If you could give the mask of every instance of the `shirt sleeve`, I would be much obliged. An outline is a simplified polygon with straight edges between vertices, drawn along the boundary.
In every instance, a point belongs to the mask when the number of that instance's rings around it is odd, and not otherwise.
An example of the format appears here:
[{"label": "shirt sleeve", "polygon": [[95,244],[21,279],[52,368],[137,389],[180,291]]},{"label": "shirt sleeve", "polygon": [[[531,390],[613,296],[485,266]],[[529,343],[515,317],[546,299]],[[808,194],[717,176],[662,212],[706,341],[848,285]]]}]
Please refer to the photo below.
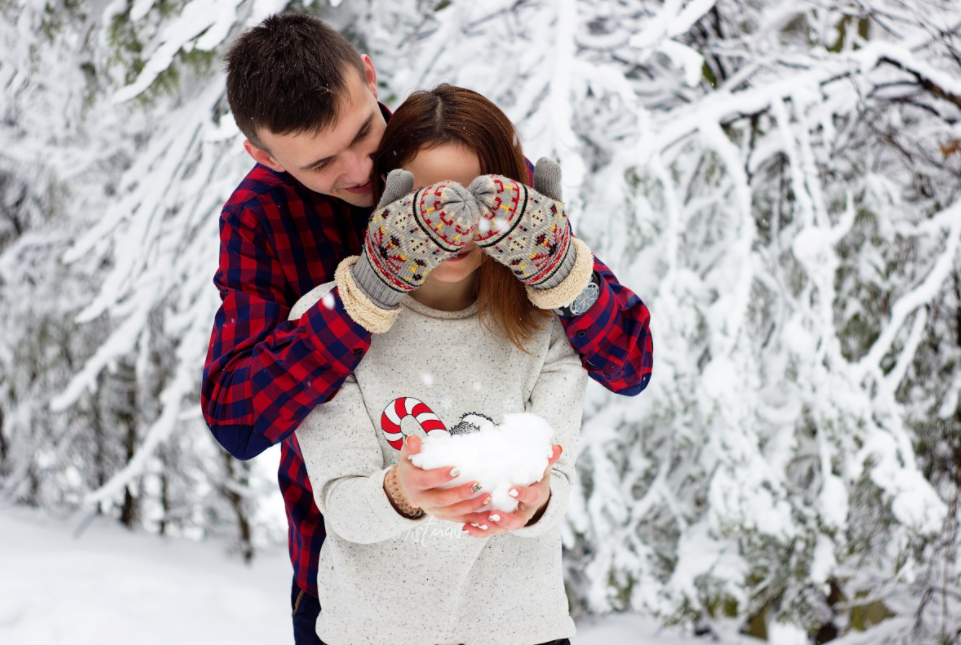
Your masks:
[{"label": "shirt sleeve", "polygon": [[537,522],[526,527],[512,531],[511,535],[528,538],[539,537],[558,525],[566,513],[573,480],[575,476],[575,463],[579,435],[582,422],[587,376],[580,360],[566,337],[562,326],[555,319],[550,346],[544,365],[536,381],[524,410],[544,418],[555,432],[554,442],[562,447],[562,454],[552,467],[551,476],[551,495],[543,513]]},{"label": "shirt sleeve", "polygon": [[361,391],[353,375],[345,381],[336,398],[311,412],[297,430],[297,440],[303,455],[308,477],[312,484],[315,502],[324,517],[327,528],[348,541],[361,544],[377,543],[394,537],[425,522],[426,516],[416,519],[405,518],[394,509],[383,487],[384,478],[391,466],[386,467],[376,431],[367,413]]},{"label": "shirt sleeve", "polygon": [[331,399],[360,362],[370,345],[370,333],[353,321],[346,312],[336,289],[323,301],[310,308],[299,320],[288,321],[288,292],[283,269],[260,226],[256,203],[234,209],[226,208],[220,224],[220,265],[214,279],[222,301],[215,317],[202,377],[201,398],[203,416],[219,443],[237,458],[248,459],[288,437],[314,407]]},{"label": "shirt sleeve", "polygon": [[583,365],[593,379],[612,392],[630,396],[638,394],[646,388],[651,377],[653,360],[653,349],[650,328],[650,314],[644,303],[630,290],[618,282],[612,271],[595,256],[594,269],[600,278],[599,298],[585,313],[570,317],[560,317],[569,341],[581,357]]}]

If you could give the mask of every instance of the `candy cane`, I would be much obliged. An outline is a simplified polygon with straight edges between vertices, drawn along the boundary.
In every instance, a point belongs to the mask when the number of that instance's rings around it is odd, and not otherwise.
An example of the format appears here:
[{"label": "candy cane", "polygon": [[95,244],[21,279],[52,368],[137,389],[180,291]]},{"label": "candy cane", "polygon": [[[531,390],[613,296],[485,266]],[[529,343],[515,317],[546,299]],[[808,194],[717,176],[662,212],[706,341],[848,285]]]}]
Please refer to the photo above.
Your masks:
[{"label": "candy cane", "polygon": [[396,449],[401,450],[404,434],[401,427],[401,419],[412,415],[426,433],[448,431],[445,425],[427,405],[417,399],[409,397],[399,397],[385,407],[381,419],[381,426],[389,445]]}]

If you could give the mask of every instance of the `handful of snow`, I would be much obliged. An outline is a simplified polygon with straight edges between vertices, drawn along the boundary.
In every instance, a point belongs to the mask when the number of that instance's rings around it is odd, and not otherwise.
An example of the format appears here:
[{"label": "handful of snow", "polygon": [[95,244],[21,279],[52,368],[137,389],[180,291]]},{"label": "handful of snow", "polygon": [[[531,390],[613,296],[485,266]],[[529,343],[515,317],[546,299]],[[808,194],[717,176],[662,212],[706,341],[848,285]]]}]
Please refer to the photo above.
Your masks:
[{"label": "handful of snow", "polygon": [[543,418],[529,413],[505,414],[504,423],[498,426],[488,423],[480,431],[464,434],[432,433],[422,440],[422,451],[410,457],[412,464],[424,469],[452,466],[460,470],[460,475],[443,487],[448,488],[474,481],[480,482],[482,488],[477,495],[490,494],[492,498],[489,508],[513,513],[519,504],[508,492],[511,487],[517,485],[527,486],[540,480],[543,476],[552,452],[553,431]]}]

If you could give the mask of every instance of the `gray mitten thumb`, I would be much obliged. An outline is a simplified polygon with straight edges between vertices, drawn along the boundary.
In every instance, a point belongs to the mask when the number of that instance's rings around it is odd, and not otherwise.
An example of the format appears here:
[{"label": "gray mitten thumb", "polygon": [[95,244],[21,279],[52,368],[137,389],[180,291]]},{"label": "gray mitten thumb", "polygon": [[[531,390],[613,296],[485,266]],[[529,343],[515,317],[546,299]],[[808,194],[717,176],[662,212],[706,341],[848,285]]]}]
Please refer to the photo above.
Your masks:
[{"label": "gray mitten thumb", "polygon": [[389,174],[386,181],[384,192],[376,209],[380,209],[402,197],[411,193],[414,185],[414,177],[409,171],[402,169],[394,169]]},{"label": "gray mitten thumb", "polygon": [[543,156],[537,161],[534,172],[533,187],[536,191],[548,197],[562,203],[561,172],[560,166],[552,160]]}]

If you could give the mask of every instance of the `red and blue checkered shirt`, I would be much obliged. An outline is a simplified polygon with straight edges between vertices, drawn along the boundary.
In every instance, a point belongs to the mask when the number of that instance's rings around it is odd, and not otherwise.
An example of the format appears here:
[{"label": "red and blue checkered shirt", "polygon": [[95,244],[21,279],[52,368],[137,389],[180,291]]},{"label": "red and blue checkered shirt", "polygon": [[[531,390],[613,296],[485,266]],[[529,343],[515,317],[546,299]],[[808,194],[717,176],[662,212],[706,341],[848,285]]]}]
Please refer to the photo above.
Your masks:
[{"label": "red and blue checkered shirt", "polygon": [[[223,301],[214,322],[202,379],[201,402],[204,416],[218,442],[236,458],[248,460],[274,444],[281,443],[279,481],[289,524],[289,549],[298,586],[316,597],[317,563],[325,532],[323,519],[316,506],[294,430],[314,407],[332,399],[370,347],[371,335],[347,315],[335,287],[332,306],[313,306],[297,323],[286,320],[294,303],[315,286],[332,281],[337,264],[347,256],[359,254],[371,210],[312,192],[289,175],[258,165],[251,170],[223,208],[220,224],[220,264],[214,280]],[[578,351],[590,376],[611,391],[634,396],[646,388],[652,370],[652,344],[648,309],[635,294],[620,284],[610,270],[595,257],[595,270],[601,278],[600,297],[584,315],[561,319],[573,347]]]}]

